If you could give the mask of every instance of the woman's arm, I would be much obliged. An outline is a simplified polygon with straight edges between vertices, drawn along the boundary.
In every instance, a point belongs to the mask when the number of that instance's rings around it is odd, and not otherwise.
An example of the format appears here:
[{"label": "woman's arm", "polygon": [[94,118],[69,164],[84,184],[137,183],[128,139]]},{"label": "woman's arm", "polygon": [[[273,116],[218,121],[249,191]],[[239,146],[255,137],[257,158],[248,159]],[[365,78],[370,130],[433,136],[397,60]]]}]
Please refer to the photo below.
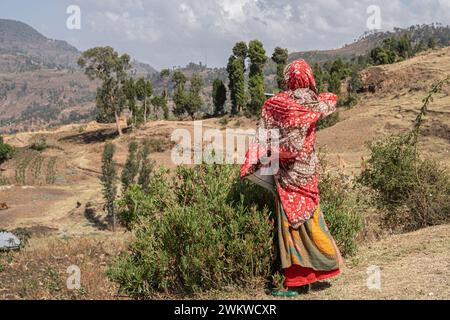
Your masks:
[{"label": "woman's arm", "polygon": [[337,95],[336,95],[332,93],[322,93],[318,96],[318,100],[319,102],[316,111],[321,113],[321,118],[323,118],[333,113],[336,109],[336,107],[338,99]]}]

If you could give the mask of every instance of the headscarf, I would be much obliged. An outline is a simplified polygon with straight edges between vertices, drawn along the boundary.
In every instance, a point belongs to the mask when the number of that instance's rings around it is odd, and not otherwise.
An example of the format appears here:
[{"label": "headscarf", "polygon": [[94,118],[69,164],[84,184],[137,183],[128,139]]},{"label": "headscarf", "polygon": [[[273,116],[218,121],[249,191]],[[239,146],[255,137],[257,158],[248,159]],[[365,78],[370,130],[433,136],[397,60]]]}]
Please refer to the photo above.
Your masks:
[{"label": "headscarf", "polygon": [[301,88],[307,88],[311,89],[314,93],[318,94],[316,84],[312,69],[308,63],[304,60],[300,59],[293,62],[285,67],[284,72],[284,80],[288,90],[294,91]]}]

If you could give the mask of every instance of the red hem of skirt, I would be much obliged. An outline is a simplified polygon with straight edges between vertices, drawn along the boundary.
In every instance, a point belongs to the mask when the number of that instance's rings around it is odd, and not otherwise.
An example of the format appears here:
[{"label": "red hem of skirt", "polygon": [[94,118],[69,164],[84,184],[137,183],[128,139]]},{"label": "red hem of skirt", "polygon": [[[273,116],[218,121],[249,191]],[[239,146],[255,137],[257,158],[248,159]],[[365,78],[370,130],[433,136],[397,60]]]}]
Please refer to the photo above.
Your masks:
[{"label": "red hem of skirt", "polygon": [[329,271],[317,271],[310,268],[307,268],[296,265],[292,265],[290,268],[284,269],[285,278],[284,285],[286,287],[297,287],[310,284],[319,281],[336,276],[340,274],[340,269],[337,269]]}]

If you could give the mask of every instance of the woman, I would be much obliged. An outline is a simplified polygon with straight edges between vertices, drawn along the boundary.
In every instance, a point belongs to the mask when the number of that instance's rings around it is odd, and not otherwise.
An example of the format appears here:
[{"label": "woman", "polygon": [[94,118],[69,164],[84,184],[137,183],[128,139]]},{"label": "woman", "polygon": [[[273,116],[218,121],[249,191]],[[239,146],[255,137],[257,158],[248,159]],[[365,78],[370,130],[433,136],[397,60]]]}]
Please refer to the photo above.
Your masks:
[{"label": "woman", "polygon": [[[278,225],[278,238],[281,262],[285,277],[284,285],[288,290],[272,293],[279,296],[295,296],[298,288],[339,274],[342,259],[338,249],[326,226],[323,215],[319,207],[319,192],[318,185],[319,163],[315,152],[316,130],[317,121],[335,111],[338,96],[330,93],[318,93],[311,67],[303,60],[297,60],[286,67],[284,74],[286,91],[280,93],[267,100],[263,107],[255,141],[247,153],[245,161],[241,169],[241,177],[261,176],[261,169],[265,160],[263,155],[272,161],[279,161],[279,170],[274,175],[274,188],[277,194],[276,205]],[[279,143],[275,147],[270,133],[261,138],[260,132],[272,132],[277,130]]]}]

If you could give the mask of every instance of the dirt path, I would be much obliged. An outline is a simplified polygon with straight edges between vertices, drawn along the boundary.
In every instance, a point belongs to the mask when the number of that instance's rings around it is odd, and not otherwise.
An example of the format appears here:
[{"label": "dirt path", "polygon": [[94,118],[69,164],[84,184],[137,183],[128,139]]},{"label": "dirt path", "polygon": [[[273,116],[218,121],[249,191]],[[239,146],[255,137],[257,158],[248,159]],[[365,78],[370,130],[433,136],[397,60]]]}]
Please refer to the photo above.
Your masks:
[{"label": "dirt path", "polygon": [[[330,280],[331,288],[324,283],[314,286],[312,291],[306,295],[302,295],[297,299],[450,299],[450,224],[441,226],[432,227],[406,234],[391,236],[377,242],[361,247],[358,253],[347,261],[340,276]],[[271,299],[261,290],[251,293],[230,293],[213,295],[214,298],[239,299]],[[369,289],[367,285],[368,275],[368,268],[372,266],[378,266],[381,271],[381,290]]]}]

